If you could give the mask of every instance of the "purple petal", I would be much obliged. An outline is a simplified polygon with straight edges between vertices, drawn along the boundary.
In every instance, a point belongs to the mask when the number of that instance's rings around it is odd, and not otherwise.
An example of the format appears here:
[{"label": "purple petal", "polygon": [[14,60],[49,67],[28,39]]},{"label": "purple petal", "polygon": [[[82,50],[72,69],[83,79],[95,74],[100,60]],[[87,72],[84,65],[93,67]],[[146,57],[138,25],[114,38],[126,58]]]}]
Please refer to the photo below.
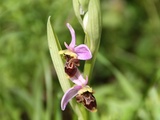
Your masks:
[{"label": "purple petal", "polygon": [[88,60],[92,58],[92,54],[88,47],[89,46],[84,45],[86,44],[82,44],[80,45],[79,45],[74,48],[74,52],[77,54],[78,58],[78,59],[83,60]]},{"label": "purple petal", "polygon": [[76,96],[78,92],[82,87],[83,86],[75,86],[71,88],[66,91],[62,98],[61,103],[61,109],[64,110],[65,110],[66,106],[71,99]]},{"label": "purple petal", "polygon": [[85,86],[88,82],[88,77],[86,77],[86,80],[85,80],[79,70],[78,69],[75,75],[73,75],[75,76],[70,78],[72,82],[79,86]]},{"label": "purple petal", "polygon": [[72,50],[75,46],[76,39],[75,36],[75,32],[71,25],[68,23],[66,24],[69,30],[72,37],[71,43],[69,44],[69,48]]},{"label": "purple petal", "polygon": [[67,43],[65,41],[64,44],[67,49],[69,49],[69,47]]}]

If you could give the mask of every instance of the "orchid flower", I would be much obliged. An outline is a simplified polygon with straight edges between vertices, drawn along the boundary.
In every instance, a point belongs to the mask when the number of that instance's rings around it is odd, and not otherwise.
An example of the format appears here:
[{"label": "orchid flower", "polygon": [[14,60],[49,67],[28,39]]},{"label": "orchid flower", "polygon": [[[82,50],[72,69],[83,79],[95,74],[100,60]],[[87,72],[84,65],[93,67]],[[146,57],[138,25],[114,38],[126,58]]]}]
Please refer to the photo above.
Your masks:
[{"label": "orchid flower", "polygon": [[95,98],[94,97],[92,94],[93,94],[93,92],[92,88],[91,88],[87,85],[88,81],[88,77],[86,77],[86,81],[80,73],[79,70],[78,70],[74,77],[70,78],[73,83],[75,83],[75,86],[74,86],[66,91],[63,97],[62,96],[61,105],[61,109],[64,110],[65,110],[66,107],[68,103],[72,98],[76,97],[77,101],[78,102],[83,104],[89,111],[94,112],[98,109],[95,108],[97,107]]},{"label": "orchid flower", "polygon": [[66,24],[70,32],[72,39],[70,44],[68,45],[65,41],[64,44],[67,49],[66,50],[62,50],[58,53],[62,54],[69,55],[73,57],[74,58],[81,60],[88,60],[92,58],[92,56],[91,52],[87,46],[88,45],[82,44],[81,44],[77,46],[76,45],[76,37],[75,32],[71,25],[68,23]]},{"label": "orchid flower", "polygon": [[86,76],[86,80],[83,78],[81,74],[78,74],[81,72],[78,72],[79,70],[77,72],[75,76],[71,78],[71,81],[75,83],[76,85],[71,88],[67,90],[62,98],[61,103],[61,109],[64,110],[65,110],[66,106],[71,99],[77,95],[79,90],[86,86],[88,82],[88,78]]},{"label": "orchid flower", "polygon": [[78,103],[82,103],[87,109],[93,112],[97,111],[96,110],[97,104],[96,106],[96,101],[93,95],[93,90],[87,85],[88,81],[88,77],[87,76],[85,80],[82,75],[78,69],[77,70],[77,66],[79,66],[79,60],[88,60],[92,58],[92,54],[89,49],[85,44],[83,44],[76,46],[76,41],[75,32],[71,25],[68,23],[67,22],[67,26],[71,34],[72,39],[70,44],[68,45],[65,41],[64,43],[67,49],[65,50],[61,50],[59,53],[64,55],[66,60],[65,67],[65,72],[69,75],[70,79],[75,85],[67,90],[62,98],[61,103],[61,109],[64,111],[68,103],[72,98],[76,97],[76,99]]}]

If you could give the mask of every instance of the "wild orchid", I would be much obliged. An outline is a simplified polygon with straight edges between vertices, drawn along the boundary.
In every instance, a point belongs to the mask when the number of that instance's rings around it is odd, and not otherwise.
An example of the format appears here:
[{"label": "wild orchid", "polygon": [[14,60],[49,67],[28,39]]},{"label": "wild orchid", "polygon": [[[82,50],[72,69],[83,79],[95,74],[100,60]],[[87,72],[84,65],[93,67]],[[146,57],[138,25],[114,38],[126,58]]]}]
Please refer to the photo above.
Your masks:
[{"label": "wild orchid", "polygon": [[70,79],[75,85],[66,91],[66,92],[62,98],[61,103],[61,109],[64,110],[65,110],[66,106],[71,99],[75,97],[78,103],[82,103],[87,109],[93,112],[96,111],[96,101],[93,95],[93,90],[87,85],[88,81],[88,77],[86,77],[86,80],[85,80],[80,72],[77,67],[77,66],[81,65],[79,64],[79,60],[88,60],[92,58],[92,55],[87,45],[83,44],[77,46],[75,45],[76,41],[75,32],[71,25],[68,23],[67,22],[67,26],[71,34],[72,38],[71,43],[68,45],[66,42],[64,43],[67,49],[65,50],[60,51],[59,53],[64,55],[66,61],[65,64],[65,70],[66,74],[70,77]]},{"label": "wild orchid", "polygon": [[81,44],[77,46],[76,45],[76,39],[75,32],[71,25],[68,23],[66,24],[70,32],[72,39],[70,44],[68,45],[65,41],[64,43],[67,49],[66,50],[62,50],[58,52],[61,54],[63,54],[65,59],[66,59],[65,68],[65,72],[69,77],[73,77],[76,74],[77,70],[77,66],[80,66],[79,61],[80,60],[88,60],[92,58],[92,55],[87,45],[83,44]]},{"label": "wild orchid", "polygon": [[78,103],[82,103],[88,110],[92,112],[96,112],[97,111],[96,107],[97,109],[97,106],[95,98],[93,95],[93,91],[92,88],[87,85],[88,81],[88,77],[86,77],[86,80],[84,79],[82,75],[79,71],[78,69],[77,72],[74,77],[70,78],[73,83],[75,83],[75,86],[72,87],[66,91],[62,98],[61,103],[61,109],[64,110],[65,110],[66,107],[68,103],[72,98],[76,97],[76,99]]},{"label": "wild orchid", "polygon": [[76,45],[76,37],[75,32],[71,25],[68,23],[66,24],[70,32],[72,39],[70,44],[68,45],[65,41],[64,44],[67,49],[65,50],[61,50],[59,53],[61,54],[68,55],[76,59],[83,60],[88,60],[92,58],[92,56],[91,52],[88,47],[89,46],[84,45],[86,44],[81,44],[77,46]]},{"label": "wild orchid", "polygon": [[[88,1],[84,0],[78,1],[80,0],[73,0],[73,5],[75,14],[84,31],[86,44],[81,44],[76,46],[76,37],[75,32],[71,25],[68,23],[66,24],[70,32],[71,36],[71,40],[70,44],[64,43],[64,44],[66,48],[67,49],[59,51],[61,47],[59,43],[58,37],[57,37],[55,32],[50,23],[50,17],[49,17],[47,25],[47,34],[48,38],[49,48],[51,55],[52,60],[58,77],[60,84],[62,88],[65,93],[61,101],[61,107],[64,111],[68,103],[71,99],[75,97],[77,102],[83,104],[88,110],[93,111],[91,112],[96,111],[96,103],[95,99],[93,95],[93,90],[87,85],[88,81],[88,77],[90,77],[93,69],[99,46],[100,41],[101,27],[101,20],[100,7],[99,0]],[[72,107],[73,109],[77,115],[79,120],[84,120],[88,118],[83,108],[82,110],[78,105],[73,105],[74,101],[71,101]],[[88,76],[85,80],[80,72],[79,73],[78,66],[80,65],[79,60],[90,60],[85,62],[84,67],[83,73]],[[72,87],[66,76],[63,74],[67,73],[69,77],[69,78],[75,85]],[[57,54],[58,52],[63,55],[66,61],[64,66],[64,60]],[[83,16],[80,12],[80,9],[82,7]]]}]

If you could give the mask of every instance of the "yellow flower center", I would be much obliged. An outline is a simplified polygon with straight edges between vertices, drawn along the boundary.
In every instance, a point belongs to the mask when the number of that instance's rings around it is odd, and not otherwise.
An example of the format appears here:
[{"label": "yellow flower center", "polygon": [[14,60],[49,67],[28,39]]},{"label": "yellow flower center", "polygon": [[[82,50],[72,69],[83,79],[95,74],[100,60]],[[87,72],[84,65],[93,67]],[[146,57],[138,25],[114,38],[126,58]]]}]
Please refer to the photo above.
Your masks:
[{"label": "yellow flower center", "polygon": [[59,54],[69,55],[70,56],[74,58],[77,58],[77,54],[69,50],[62,50],[58,52],[60,53]]},{"label": "yellow flower center", "polygon": [[78,91],[79,96],[80,95],[88,91],[88,92],[93,93],[93,91],[91,87],[87,86],[84,87]]}]

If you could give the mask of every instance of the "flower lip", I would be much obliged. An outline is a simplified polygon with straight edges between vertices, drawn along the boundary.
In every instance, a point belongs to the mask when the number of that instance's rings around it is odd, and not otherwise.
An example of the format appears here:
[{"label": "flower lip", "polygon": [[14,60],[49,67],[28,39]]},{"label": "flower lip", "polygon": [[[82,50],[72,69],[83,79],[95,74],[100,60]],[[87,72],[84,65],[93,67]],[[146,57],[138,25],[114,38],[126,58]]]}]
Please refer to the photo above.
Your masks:
[{"label": "flower lip", "polygon": [[68,55],[65,55],[66,62],[65,65],[65,72],[69,77],[73,77],[76,73],[78,68],[76,67],[80,65],[79,60],[72,57]]},{"label": "flower lip", "polygon": [[78,103],[82,103],[86,108],[88,110],[92,112],[96,112],[97,110],[97,105],[95,97],[93,96],[93,92],[92,88],[87,85],[88,86],[86,86],[79,90],[77,96],[76,94],[76,99]]},{"label": "flower lip", "polygon": [[78,103],[82,103],[85,107],[86,109],[92,112],[96,112],[97,110],[97,105],[96,100],[92,93],[88,91],[85,92],[81,94],[77,94],[76,96],[76,99]]}]

